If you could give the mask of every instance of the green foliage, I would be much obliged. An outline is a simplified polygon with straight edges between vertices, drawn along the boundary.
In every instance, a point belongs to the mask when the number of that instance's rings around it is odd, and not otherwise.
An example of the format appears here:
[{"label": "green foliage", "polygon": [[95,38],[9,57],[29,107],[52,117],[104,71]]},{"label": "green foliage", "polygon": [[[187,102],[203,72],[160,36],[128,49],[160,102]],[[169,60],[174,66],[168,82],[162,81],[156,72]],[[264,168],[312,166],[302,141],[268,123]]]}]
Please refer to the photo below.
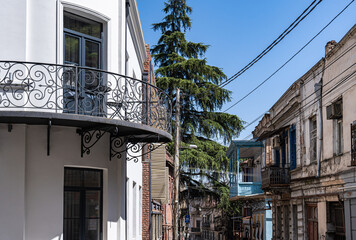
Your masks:
[{"label": "green foliage", "polygon": [[191,28],[191,20],[188,16],[193,10],[186,4],[186,0],[167,0],[163,11],[166,15],[160,23],[153,24],[153,30],[161,32],[161,36],[152,50],[153,58],[158,68],[155,73],[157,85],[165,91],[173,100],[173,111],[175,111],[176,98],[176,89],[180,88],[183,94],[181,98],[181,118],[183,149],[188,143],[197,145],[199,149],[181,150],[181,158],[184,166],[181,178],[185,185],[190,185],[198,194],[202,192],[216,196],[221,199],[220,204],[223,209],[229,210],[228,203],[228,189],[226,185],[229,168],[229,160],[226,156],[226,147],[209,139],[221,139],[227,144],[233,137],[237,137],[243,123],[237,116],[220,112],[223,105],[231,100],[231,92],[218,86],[227,79],[221,68],[208,65],[204,56],[209,46],[202,43],[196,43],[185,40],[185,32]]}]

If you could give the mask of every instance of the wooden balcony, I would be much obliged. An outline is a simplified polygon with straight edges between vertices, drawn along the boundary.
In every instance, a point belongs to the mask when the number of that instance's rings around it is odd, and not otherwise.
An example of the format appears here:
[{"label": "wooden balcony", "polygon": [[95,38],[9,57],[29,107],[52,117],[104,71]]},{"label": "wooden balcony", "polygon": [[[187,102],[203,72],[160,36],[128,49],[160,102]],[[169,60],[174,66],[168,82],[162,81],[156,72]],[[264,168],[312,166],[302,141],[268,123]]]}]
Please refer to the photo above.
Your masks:
[{"label": "wooden balcony", "polygon": [[272,166],[269,166],[261,170],[261,173],[262,183],[261,188],[265,191],[284,189],[289,188],[290,180],[289,168],[284,168]]}]

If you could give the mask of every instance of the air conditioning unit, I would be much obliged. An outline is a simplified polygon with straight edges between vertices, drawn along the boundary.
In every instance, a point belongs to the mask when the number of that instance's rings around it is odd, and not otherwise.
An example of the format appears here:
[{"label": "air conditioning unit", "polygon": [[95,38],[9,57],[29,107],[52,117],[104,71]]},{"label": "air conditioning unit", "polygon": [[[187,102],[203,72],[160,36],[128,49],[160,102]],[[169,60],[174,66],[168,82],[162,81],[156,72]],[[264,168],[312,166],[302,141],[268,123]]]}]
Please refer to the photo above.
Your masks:
[{"label": "air conditioning unit", "polygon": [[343,109],[342,100],[337,100],[337,101],[326,107],[327,119],[337,119],[342,118],[342,112],[343,114],[342,107]]},{"label": "air conditioning unit", "polygon": [[275,136],[273,139],[273,148],[277,148],[280,147],[280,137],[279,136]]}]

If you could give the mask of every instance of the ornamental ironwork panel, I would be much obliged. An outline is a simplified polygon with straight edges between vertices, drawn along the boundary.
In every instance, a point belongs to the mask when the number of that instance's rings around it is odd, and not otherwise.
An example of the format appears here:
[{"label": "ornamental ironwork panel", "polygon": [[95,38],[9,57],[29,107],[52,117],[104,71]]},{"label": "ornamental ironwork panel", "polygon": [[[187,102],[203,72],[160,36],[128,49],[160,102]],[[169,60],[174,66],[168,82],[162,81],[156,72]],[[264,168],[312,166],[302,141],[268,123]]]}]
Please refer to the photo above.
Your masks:
[{"label": "ornamental ironwork panel", "polygon": [[287,168],[276,167],[272,166],[269,166],[264,169],[261,172],[262,185],[261,186],[262,189],[267,189],[277,187],[283,187],[283,185],[287,185],[291,182],[290,181],[289,169]]},{"label": "ornamental ironwork panel", "polygon": [[25,109],[34,111],[79,114],[121,120],[148,125],[171,133],[171,118],[172,114],[171,101],[164,91],[146,81],[136,79],[107,71],[77,66],[40,63],[5,61],[0,61],[0,109],[12,110]]}]

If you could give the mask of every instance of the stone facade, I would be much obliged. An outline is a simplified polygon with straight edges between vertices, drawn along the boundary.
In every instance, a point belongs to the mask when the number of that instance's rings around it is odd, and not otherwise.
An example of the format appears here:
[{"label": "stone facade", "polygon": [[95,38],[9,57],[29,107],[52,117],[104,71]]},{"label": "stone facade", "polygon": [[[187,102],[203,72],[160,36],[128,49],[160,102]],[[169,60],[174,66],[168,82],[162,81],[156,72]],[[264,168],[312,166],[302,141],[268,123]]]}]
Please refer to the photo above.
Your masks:
[{"label": "stone facade", "polygon": [[273,239],[351,239],[356,238],[354,213],[356,213],[355,170],[351,165],[355,163],[351,154],[355,151],[355,135],[351,136],[356,119],[355,103],[356,99],[355,75],[356,67],[356,25],[339,42],[331,41],[325,46],[325,56],[290,87],[263,118],[253,132],[254,136],[265,143],[265,166],[262,171],[262,183],[266,179],[269,183],[262,187],[266,193],[272,193],[273,213]]}]

